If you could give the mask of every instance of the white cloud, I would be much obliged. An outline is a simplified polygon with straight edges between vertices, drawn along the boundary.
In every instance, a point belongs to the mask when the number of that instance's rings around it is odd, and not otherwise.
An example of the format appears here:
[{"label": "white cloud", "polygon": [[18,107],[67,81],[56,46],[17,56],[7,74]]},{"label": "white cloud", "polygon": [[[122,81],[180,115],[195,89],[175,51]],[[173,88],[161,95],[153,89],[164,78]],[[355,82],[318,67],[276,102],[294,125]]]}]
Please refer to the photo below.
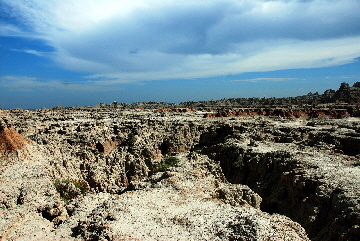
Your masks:
[{"label": "white cloud", "polygon": [[[339,65],[351,62],[360,55],[360,1],[345,0],[341,1],[325,0],[304,1],[296,0],[277,1],[253,0],[207,0],[182,1],[140,0],[106,0],[102,1],[92,0],[35,0],[23,1],[3,0],[9,7],[6,12],[21,21],[19,27],[6,23],[6,29],[2,31],[3,35],[37,36],[55,49],[53,60],[66,69],[90,73],[88,77],[94,81],[103,81],[107,79],[112,83],[124,83],[145,80],[181,78],[199,78],[247,72],[266,71],[285,69],[322,67]],[[34,55],[42,50],[31,50]]]},{"label": "white cloud", "polygon": [[12,49],[12,51],[21,52],[22,52],[26,53],[31,54],[42,57],[43,56],[45,56],[45,53],[44,52],[40,52],[36,50],[28,49]]},{"label": "white cloud", "polygon": [[113,87],[111,82],[82,81],[72,82],[67,82],[56,80],[42,80],[37,78],[25,76],[2,76],[0,79],[0,89],[3,89],[13,91],[42,91],[47,92],[52,91],[79,92],[77,91],[88,92],[100,92],[113,90],[120,89],[119,87],[115,88]]}]

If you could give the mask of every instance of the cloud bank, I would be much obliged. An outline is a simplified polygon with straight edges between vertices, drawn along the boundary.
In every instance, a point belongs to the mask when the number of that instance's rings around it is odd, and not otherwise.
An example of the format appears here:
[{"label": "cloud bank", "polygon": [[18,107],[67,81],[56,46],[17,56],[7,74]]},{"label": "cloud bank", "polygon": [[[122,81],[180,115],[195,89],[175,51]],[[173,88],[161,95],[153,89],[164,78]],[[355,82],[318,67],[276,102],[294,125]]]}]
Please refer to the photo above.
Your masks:
[{"label": "cloud bank", "polygon": [[247,72],[268,71],[286,69],[327,67],[349,63],[360,56],[360,1],[356,0],[225,0],[164,1],[158,0],[49,0],[45,1],[41,0],[2,0],[2,11],[10,21],[1,22],[1,35],[40,39],[53,48],[54,52],[46,54],[40,49],[22,50],[31,54],[38,54],[50,58],[60,66],[70,70],[88,73],[87,78],[92,81],[106,81],[113,83],[124,83],[147,80],[194,78],[203,78]]}]

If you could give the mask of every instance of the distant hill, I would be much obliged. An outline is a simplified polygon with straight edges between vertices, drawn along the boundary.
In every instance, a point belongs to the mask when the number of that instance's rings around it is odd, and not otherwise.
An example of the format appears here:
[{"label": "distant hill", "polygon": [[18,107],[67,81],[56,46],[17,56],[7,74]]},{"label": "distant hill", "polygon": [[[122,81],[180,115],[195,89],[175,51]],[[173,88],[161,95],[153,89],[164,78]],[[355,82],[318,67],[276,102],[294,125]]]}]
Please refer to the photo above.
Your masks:
[{"label": "distant hill", "polygon": [[[301,106],[334,105],[338,106],[349,105],[360,105],[360,82],[356,82],[351,88],[349,84],[344,82],[342,83],[337,91],[330,89],[326,90],[323,94],[319,94],[318,92],[312,93],[311,92],[303,96],[276,98],[278,97],[262,98],[258,98],[254,97],[250,98],[226,98],[219,100],[193,101],[181,102],[180,104],[161,102],[149,101],[151,102],[135,102],[131,104],[114,102],[109,104],[104,103],[100,103],[95,106],[90,106],[87,108],[105,108],[128,109],[140,108],[147,109],[179,109],[183,108],[188,109],[195,109],[199,110],[203,109],[240,108],[277,107],[295,106],[293,105]],[[52,108],[54,109],[65,108],[60,106]],[[78,108],[85,108],[83,107],[75,107]]]},{"label": "distant hill", "polygon": [[278,98],[274,97],[268,98],[231,98],[219,100],[204,101],[194,102],[186,102],[180,103],[181,106],[194,108],[195,107],[249,107],[272,106],[295,105],[309,105],[328,104],[332,103],[337,104],[347,104],[356,105],[360,104],[360,82],[356,82],[351,88],[348,83],[342,83],[340,87],[337,91],[331,89],[327,90],[322,94],[317,93],[309,93],[306,95],[294,97],[288,97]]}]

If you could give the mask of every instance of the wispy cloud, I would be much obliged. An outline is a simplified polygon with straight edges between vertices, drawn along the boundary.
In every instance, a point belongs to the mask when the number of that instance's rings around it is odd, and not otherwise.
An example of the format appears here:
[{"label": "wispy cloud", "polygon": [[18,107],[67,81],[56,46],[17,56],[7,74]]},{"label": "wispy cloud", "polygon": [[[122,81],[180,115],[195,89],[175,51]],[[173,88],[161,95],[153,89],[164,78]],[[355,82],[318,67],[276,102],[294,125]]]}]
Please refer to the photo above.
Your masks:
[{"label": "wispy cloud", "polygon": [[1,36],[22,37],[30,37],[30,34],[23,31],[16,26],[9,24],[5,24],[0,22],[0,34]]},{"label": "wispy cloud", "polygon": [[46,55],[44,54],[46,53],[42,52],[36,50],[30,49],[12,49],[10,50],[18,52],[22,52],[26,53],[31,54],[42,57]]},{"label": "wispy cloud", "polygon": [[86,92],[101,92],[113,90],[120,90],[122,87],[116,87],[111,83],[91,81],[82,81],[72,82],[56,80],[43,80],[36,78],[25,76],[2,76],[0,79],[0,89],[3,89],[11,91],[40,91],[49,92],[54,91],[79,92],[77,91]]},{"label": "wispy cloud", "polygon": [[[24,1],[2,0],[5,6],[3,11],[11,18],[16,18],[21,24],[16,25],[8,23],[2,25],[7,27],[1,31],[1,35],[32,37],[40,38],[55,49],[52,57],[54,61],[64,68],[76,71],[91,73],[88,77],[95,81],[104,81],[115,84],[146,80],[182,78],[200,78],[248,72],[301,68],[311,68],[333,66],[349,63],[360,56],[360,1],[345,0],[341,1],[325,0],[302,1],[298,0],[213,0],[205,1],[199,0],[187,1],[137,0],[109,0],[105,1],[89,0],[32,0]],[[29,53],[41,56],[41,51],[27,50]]]},{"label": "wispy cloud", "polygon": [[231,80],[234,81],[242,81],[253,82],[257,82],[268,81],[275,82],[288,81],[295,80],[298,78],[254,78],[250,79],[243,79]]}]

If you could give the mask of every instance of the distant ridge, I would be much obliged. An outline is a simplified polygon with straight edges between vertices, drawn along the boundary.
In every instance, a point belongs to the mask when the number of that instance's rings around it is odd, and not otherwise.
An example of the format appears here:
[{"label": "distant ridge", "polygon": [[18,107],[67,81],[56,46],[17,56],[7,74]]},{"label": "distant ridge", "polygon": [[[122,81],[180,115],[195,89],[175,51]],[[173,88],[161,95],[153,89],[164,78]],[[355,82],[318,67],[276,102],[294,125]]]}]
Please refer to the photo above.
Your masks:
[{"label": "distant ridge", "polygon": [[227,98],[219,100],[193,101],[182,102],[179,104],[152,101],[148,102],[136,102],[131,104],[114,102],[110,104],[102,103],[96,105],[97,108],[107,108],[105,107],[114,108],[187,108],[191,109],[208,108],[218,108],[222,107],[233,108],[259,107],[264,106],[280,106],[303,105],[335,104],[341,104],[360,105],[360,82],[356,82],[351,88],[349,84],[344,82],[345,83],[341,83],[340,87],[337,91],[330,89],[326,90],[323,94],[319,94],[318,92],[312,93],[311,92],[306,95],[294,97],[287,97],[279,98],[275,97],[265,98]]},{"label": "distant ridge", "polygon": [[360,105],[360,82],[356,82],[351,88],[348,83],[342,83],[340,87],[337,91],[330,89],[326,90],[323,94],[315,93],[311,93],[311,92],[306,95],[294,97],[288,97],[278,98],[274,97],[266,98],[231,98],[213,101],[186,102],[180,103],[180,105],[189,106],[212,106],[245,107],[273,106],[288,105],[307,105],[330,104],[332,103],[337,104],[343,104]]},{"label": "distant ridge", "polygon": [[97,109],[101,108],[122,109],[169,109],[178,112],[187,112],[189,109],[194,110],[225,109],[240,108],[273,108],[297,106],[301,107],[322,105],[333,108],[346,108],[350,106],[355,106],[356,108],[360,106],[360,82],[354,83],[352,87],[347,83],[343,81],[337,91],[330,89],[326,90],[322,95],[317,92],[313,93],[311,92],[305,95],[294,97],[273,97],[265,98],[267,97],[235,98],[226,98],[218,100],[194,101],[190,101],[182,102],[178,104],[174,103],[160,102],[152,101],[146,102],[120,103],[116,101],[109,104],[105,103],[99,103],[94,106],[84,106],[66,107],[58,106],[50,108],[41,108],[44,109],[56,110],[61,109]]}]

